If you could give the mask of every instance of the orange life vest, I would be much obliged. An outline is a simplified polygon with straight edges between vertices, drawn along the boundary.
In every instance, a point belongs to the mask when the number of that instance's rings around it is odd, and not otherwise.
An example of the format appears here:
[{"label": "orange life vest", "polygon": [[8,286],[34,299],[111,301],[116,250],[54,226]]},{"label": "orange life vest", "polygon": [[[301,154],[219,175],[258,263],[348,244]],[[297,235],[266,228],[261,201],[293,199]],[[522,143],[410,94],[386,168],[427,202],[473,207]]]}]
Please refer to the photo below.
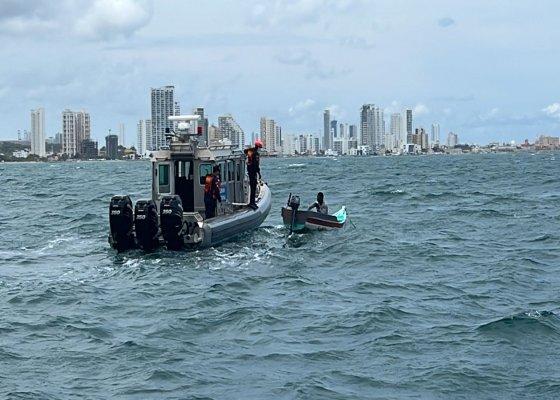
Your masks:
[{"label": "orange life vest", "polygon": [[254,160],[254,150],[251,148],[247,150],[247,165],[250,166],[253,164]]},{"label": "orange life vest", "polygon": [[211,193],[212,189],[213,175],[208,174],[205,178],[204,191],[205,194],[207,194]]}]

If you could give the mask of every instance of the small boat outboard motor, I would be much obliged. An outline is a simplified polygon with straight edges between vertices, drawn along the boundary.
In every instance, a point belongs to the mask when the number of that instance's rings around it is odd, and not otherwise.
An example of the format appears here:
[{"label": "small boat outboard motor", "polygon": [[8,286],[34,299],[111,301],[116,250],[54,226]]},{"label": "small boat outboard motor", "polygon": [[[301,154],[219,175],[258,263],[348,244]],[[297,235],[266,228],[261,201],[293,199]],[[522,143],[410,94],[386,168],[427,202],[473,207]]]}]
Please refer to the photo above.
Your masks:
[{"label": "small boat outboard motor", "polygon": [[111,197],[109,211],[110,233],[109,242],[113,248],[119,251],[123,251],[128,249],[134,247],[133,220],[133,212],[132,201],[128,195],[120,195]]},{"label": "small boat outboard motor", "polygon": [[290,193],[287,206],[291,208],[291,216],[290,235],[293,231],[293,228],[295,223],[297,214],[297,210],[299,209],[300,204],[300,200],[299,196],[294,196]]},{"label": "small boat outboard motor", "polygon": [[146,251],[151,251],[156,249],[159,244],[158,236],[159,226],[159,222],[157,208],[155,202],[152,200],[138,200],[135,206],[134,213],[134,223],[137,243],[140,248]]},{"label": "small boat outboard motor", "polygon": [[184,243],[183,218],[183,212],[182,201],[178,195],[168,195],[161,198],[160,209],[160,219],[162,235],[168,249],[173,250],[177,250],[181,249]]}]

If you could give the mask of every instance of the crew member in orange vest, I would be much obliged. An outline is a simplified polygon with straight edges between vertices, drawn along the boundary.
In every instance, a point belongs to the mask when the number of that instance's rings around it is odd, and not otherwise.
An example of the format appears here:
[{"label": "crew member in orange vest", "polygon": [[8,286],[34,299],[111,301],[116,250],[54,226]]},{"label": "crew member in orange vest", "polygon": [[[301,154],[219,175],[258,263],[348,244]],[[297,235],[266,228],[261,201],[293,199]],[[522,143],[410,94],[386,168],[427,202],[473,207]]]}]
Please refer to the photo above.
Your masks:
[{"label": "crew member in orange vest", "polygon": [[205,178],[204,192],[205,214],[206,219],[213,218],[216,213],[217,202],[221,202],[220,187],[221,189],[220,173],[220,169],[218,165],[213,166],[213,174],[207,174]]},{"label": "crew member in orange vest", "polygon": [[255,142],[255,146],[244,151],[247,157],[247,170],[249,178],[250,188],[250,200],[248,206],[255,210],[258,208],[255,201],[256,194],[257,180],[257,174],[260,180],[262,177],[260,171],[260,156],[257,150],[263,146],[261,141],[258,138]]}]

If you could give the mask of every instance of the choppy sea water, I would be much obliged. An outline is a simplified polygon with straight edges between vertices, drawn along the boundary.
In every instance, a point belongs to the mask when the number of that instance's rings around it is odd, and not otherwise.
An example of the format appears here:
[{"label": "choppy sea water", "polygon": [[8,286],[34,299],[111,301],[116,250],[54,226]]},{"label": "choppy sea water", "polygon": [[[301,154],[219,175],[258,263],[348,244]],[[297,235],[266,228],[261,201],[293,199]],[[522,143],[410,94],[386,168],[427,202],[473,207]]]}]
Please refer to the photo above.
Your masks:
[{"label": "choppy sea water", "polygon": [[[164,251],[148,254],[134,251],[118,255],[107,243],[109,198],[114,194],[130,193],[134,200],[149,196],[149,162],[94,162],[39,164],[0,164],[0,398],[26,398],[359,399],[433,399],[560,398],[560,212],[560,157],[552,153],[411,157],[262,159],[263,174],[273,190],[274,208],[262,228],[219,247],[188,253]],[[318,232],[287,237],[279,212],[291,191],[310,203],[318,190],[323,190],[332,211],[344,203],[355,226],[336,232]]]}]

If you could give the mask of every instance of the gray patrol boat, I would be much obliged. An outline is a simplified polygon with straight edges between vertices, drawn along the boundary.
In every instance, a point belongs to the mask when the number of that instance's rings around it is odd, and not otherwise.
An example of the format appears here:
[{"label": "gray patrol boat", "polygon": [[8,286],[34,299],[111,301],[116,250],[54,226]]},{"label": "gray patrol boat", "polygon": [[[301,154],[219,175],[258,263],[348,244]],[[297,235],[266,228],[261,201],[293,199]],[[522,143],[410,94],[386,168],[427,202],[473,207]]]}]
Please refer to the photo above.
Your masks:
[{"label": "gray patrol boat", "polygon": [[[109,239],[111,246],[119,251],[135,248],[151,251],[162,245],[173,250],[212,246],[230,239],[260,226],[267,216],[271,207],[271,193],[267,183],[258,181],[256,201],[258,208],[254,210],[248,207],[249,197],[249,183],[246,174],[246,156],[242,151],[229,145],[206,146],[198,143],[203,130],[198,125],[199,115],[169,116],[177,125],[176,131],[167,131],[168,148],[151,153],[152,198],[147,200],[138,200],[134,206],[129,195],[112,196],[109,211],[110,232]],[[205,220],[204,185],[206,176],[212,173],[214,165],[220,166],[222,202],[217,204],[216,216]]]}]

